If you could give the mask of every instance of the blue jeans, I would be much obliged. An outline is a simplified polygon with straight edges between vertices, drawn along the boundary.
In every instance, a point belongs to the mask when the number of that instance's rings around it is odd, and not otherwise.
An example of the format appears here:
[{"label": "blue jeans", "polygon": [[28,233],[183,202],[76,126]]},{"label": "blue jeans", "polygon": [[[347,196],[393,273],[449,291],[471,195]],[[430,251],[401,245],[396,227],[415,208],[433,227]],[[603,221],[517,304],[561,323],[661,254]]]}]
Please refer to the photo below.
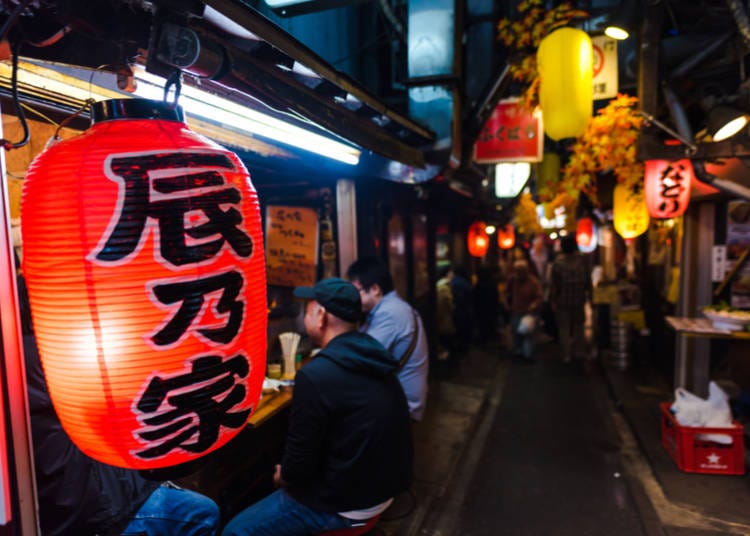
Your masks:
[{"label": "blue jeans", "polygon": [[335,513],[320,512],[307,507],[293,498],[284,489],[279,489],[236,515],[223,530],[222,536],[304,536],[330,530],[348,529],[361,523],[346,519]]},{"label": "blue jeans", "polygon": [[217,534],[220,516],[219,508],[210,498],[195,492],[166,485],[162,485],[153,492],[141,507],[134,515],[131,521],[123,531],[122,536],[133,536],[137,535],[154,536],[170,534],[185,536],[213,536]]}]

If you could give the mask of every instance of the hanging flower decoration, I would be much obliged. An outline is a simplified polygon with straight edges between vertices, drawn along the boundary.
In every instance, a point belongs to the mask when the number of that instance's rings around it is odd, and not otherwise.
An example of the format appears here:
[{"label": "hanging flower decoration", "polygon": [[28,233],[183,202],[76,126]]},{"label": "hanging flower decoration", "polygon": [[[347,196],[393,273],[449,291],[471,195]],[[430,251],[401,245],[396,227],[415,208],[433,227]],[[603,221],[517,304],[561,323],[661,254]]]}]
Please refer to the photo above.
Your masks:
[{"label": "hanging flower decoration", "polygon": [[571,154],[562,172],[561,186],[566,193],[577,199],[580,191],[584,193],[594,200],[596,192],[596,175],[600,172],[613,171],[618,183],[632,189],[643,180],[643,163],[636,161],[636,146],[643,119],[636,109],[637,98],[624,94],[619,95],[593,117],[583,135],[579,137],[570,149]]},{"label": "hanging flower decoration", "polygon": [[515,208],[514,217],[514,223],[519,234],[531,234],[544,232],[539,222],[537,211],[537,205],[534,201],[530,193],[525,193],[520,196],[518,203]]},{"label": "hanging flower decoration", "polygon": [[535,107],[538,103],[539,78],[536,60],[536,51],[541,40],[554,30],[567,25],[574,19],[579,18],[584,19],[589,17],[589,13],[574,8],[571,3],[565,2],[549,10],[545,9],[543,0],[522,0],[517,7],[518,17],[513,20],[505,18],[500,20],[497,27],[499,40],[510,49],[509,60],[511,76],[526,88],[521,98],[522,104],[530,108]]}]

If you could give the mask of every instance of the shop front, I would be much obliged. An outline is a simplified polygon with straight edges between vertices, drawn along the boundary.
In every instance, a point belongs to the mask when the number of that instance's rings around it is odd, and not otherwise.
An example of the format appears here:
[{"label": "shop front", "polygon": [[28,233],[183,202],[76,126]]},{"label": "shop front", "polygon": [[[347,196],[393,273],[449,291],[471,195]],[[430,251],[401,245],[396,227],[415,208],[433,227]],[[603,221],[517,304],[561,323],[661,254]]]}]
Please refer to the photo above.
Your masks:
[{"label": "shop front", "polygon": [[[303,332],[299,303],[291,297],[294,286],[310,285],[321,278],[345,274],[347,266],[362,254],[376,254],[388,257],[406,297],[427,299],[429,289],[426,268],[428,236],[425,206],[412,210],[402,230],[419,249],[386,246],[400,230],[387,207],[396,204],[402,214],[414,194],[412,185],[400,184],[401,176],[428,180],[421,146],[430,145],[432,132],[391,110],[294,40],[244,13],[230,10],[217,25],[205,16],[197,38],[206,51],[210,40],[226,33],[226,15],[273,42],[275,56],[244,57],[248,47],[231,47],[237,36],[221,43],[233,52],[232,75],[209,77],[194,64],[182,65],[184,79],[169,77],[178,62],[160,65],[165,78],[153,75],[155,50],[149,60],[112,70],[71,65],[30,57],[20,57],[16,68],[3,64],[0,83],[9,88],[2,101],[4,140],[28,140],[6,154],[2,241],[4,245],[2,319],[8,422],[2,468],[4,523],[10,534],[33,534],[37,528],[34,471],[19,332],[13,251],[23,260],[26,254],[21,236],[21,204],[29,167],[52,139],[62,146],[90,134],[90,101],[154,99],[167,109],[183,107],[189,129],[232,151],[248,171],[257,200],[252,210],[263,238],[254,237],[255,258],[265,261],[247,279],[264,283],[251,301],[254,308],[267,304],[259,314],[243,317],[260,339],[244,345],[258,355],[248,375],[238,368],[237,376],[251,378],[246,390],[262,395],[248,405],[249,419],[224,446],[171,462],[140,465],[142,472],[153,480],[171,480],[214,498],[226,519],[271,490],[273,470],[282,452],[291,393],[288,380],[313,349],[305,339],[291,351],[288,341]],[[201,229],[223,217],[205,209],[188,209],[181,221],[187,249],[207,247],[209,237]],[[154,194],[166,205],[174,201],[175,190],[169,190],[170,173],[156,170]],[[175,265],[171,271],[184,273],[185,266],[163,248],[135,246],[123,259],[137,257],[143,249]],[[304,85],[297,74],[276,67],[278,63],[304,63],[316,73],[316,83]],[[206,290],[207,312],[217,323],[232,324],[237,309],[227,315],[211,305],[211,293]],[[143,236],[168,236],[163,220],[156,233],[152,216],[144,216]],[[159,343],[169,324],[151,338],[156,346],[175,347],[183,343],[184,337]],[[246,251],[234,242],[228,257],[241,261]],[[206,181],[215,176],[209,164],[192,162],[184,168],[206,166]],[[200,338],[222,338],[214,324]],[[348,105],[333,97],[332,88],[351,97]],[[160,282],[143,282],[159,300]],[[261,75],[250,80],[244,69],[251,63]],[[83,194],[77,211],[94,207]],[[250,218],[238,226],[235,238],[249,229]],[[253,46],[271,50],[270,42],[256,39]],[[128,152],[127,140],[123,137],[115,153]],[[17,110],[25,110],[26,128]],[[302,120],[300,110],[314,110]],[[154,150],[164,150],[154,137]],[[41,301],[38,285],[32,294]],[[46,239],[54,252],[54,237]],[[132,205],[120,206],[129,215]],[[168,51],[159,49],[163,61]],[[168,23],[159,30],[169,33]]]}]

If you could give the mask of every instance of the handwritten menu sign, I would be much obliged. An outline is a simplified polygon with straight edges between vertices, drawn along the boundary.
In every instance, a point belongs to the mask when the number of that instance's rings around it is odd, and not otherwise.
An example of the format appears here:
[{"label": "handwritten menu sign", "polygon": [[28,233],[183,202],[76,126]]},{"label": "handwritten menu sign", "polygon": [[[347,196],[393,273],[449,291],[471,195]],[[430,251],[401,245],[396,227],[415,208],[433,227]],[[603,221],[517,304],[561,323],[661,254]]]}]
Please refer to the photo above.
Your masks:
[{"label": "handwritten menu sign", "polygon": [[266,247],[267,281],[269,285],[289,286],[314,285],[316,278],[316,270],[318,250],[318,215],[317,210],[305,207],[277,206],[268,206],[266,213]]}]

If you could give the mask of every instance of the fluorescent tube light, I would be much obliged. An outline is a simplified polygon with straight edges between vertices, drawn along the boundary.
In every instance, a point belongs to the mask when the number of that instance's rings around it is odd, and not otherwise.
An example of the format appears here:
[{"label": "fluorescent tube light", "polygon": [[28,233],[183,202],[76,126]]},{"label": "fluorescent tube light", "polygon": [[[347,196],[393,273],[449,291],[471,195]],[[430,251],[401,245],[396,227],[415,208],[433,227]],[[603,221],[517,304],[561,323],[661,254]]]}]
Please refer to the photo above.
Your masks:
[{"label": "fluorescent tube light", "polygon": [[[351,165],[358,165],[361,151],[356,148],[237,104],[229,100],[190,86],[183,85],[179,102],[187,115],[222,124],[244,132],[254,134],[308,151]],[[163,98],[164,79],[139,69],[134,76],[138,82],[135,94],[141,97],[158,100]]]}]

